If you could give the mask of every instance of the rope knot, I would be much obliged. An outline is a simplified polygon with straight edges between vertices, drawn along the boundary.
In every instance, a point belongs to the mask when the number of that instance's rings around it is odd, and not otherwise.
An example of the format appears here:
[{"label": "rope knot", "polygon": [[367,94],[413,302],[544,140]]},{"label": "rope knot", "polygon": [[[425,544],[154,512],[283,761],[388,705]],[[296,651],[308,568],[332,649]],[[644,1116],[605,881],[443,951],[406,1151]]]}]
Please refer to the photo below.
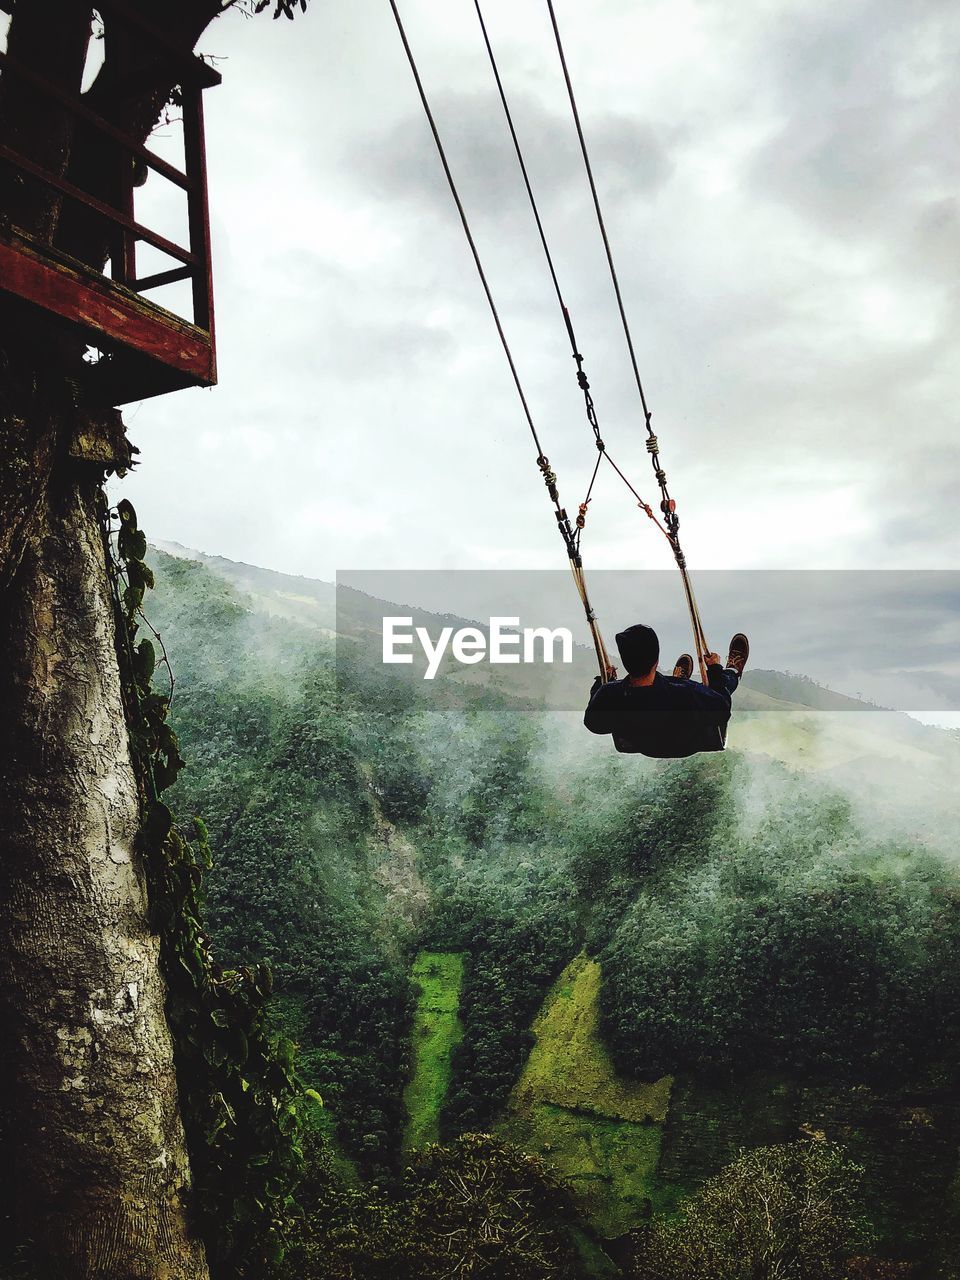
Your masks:
[{"label": "rope knot", "polygon": [[585,392],[589,391],[590,385],[586,375],[582,369],[578,369],[577,374],[577,379],[580,389]]},{"label": "rope knot", "polygon": [[652,432],[646,440],[646,447],[649,454],[654,457],[658,455],[659,451],[658,439]]},{"label": "rope knot", "polygon": [[576,527],[582,530],[585,526],[588,505],[591,499],[587,499],[586,501],[580,504],[578,516],[576,520]]},{"label": "rope knot", "polygon": [[544,455],[540,454],[537,459],[537,464],[541,471],[547,488],[551,498],[554,503],[558,503],[559,497],[557,485],[557,478],[549,463],[549,459]]}]

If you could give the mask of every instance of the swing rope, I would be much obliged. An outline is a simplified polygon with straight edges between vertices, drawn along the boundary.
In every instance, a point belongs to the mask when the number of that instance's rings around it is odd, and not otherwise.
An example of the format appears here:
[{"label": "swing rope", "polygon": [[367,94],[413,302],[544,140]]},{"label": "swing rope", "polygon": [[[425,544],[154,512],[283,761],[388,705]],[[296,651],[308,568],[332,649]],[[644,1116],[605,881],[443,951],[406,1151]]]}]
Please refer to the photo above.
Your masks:
[{"label": "swing rope", "polygon": [[491,289],[447,157],[398,8],[396,0],[389,0],[400,37],[434,141],[487,301],[537,453],[537,462],[553,505],[558,528],[566,548],[575,584],[582,602],[594,645],[601,677],[606,681],[611,678],[612,669],[596,615],[589,599],[578,543],[566,511],[560,503],[557,478],[543,450],[533,418]]},{"label": "swing rope", "polygon": [[474,6],[499,97],[566,330],[576,368],[577,381],[584,397],[587,418],[593,432],[598,455],[576,523],[578,548],[601,462],[604,457],[635,498],[638,506],[657,526],[669,543],[682,579],[702,682],[707,683],[704,656],[709,649],[683,551],[679,543],[676,504],[669,494],[666,475],[659,461],[659,443],[651,428],[652,414],[647,404],[611,247],[552,1],[547,2],[570,104],[627,345],[631,364],[644,415],[647,450],[661,494],[660,506],[665,520],[658,519],[651,507],[640,495],[608,452],[601,434],[595,406],[577,342],[570,312],[564,300],[557,273],[513,118],[479,0],[474,0]]},{"label": "swing rope", "polygon": [[706,683],[704,656],[709,650],[685,558],[678,537],[679,520],[676,513],[676,504],[669,494],[666,475],[659,461],[659,444],[652,427],[652,413],[648,406],[640,374],[633,341],[607,230],[555,11],[553,0],[546,0],[560,63],[606,257],[634,377],[642,408],[647,439],[646,446],[661,494],[661,506],[671,546],[682,580],[696,646],[702,681]]},{"label": "swing rope", "polygon": [[595,649],[602,680],[614,679],[614,672],[587,590],[579,544],[601,461],[605,457],[642,509],[668,540],[681,575],[702,679],[706,683],[705,654],[709,651],[698,608],[677,533],[678,523],[674,502],[668,494],[665,474],[659,464],[659,446],[652,428],[612,254],[553,7],[552,0],[547,1],[575,123],[643,411],[647,434],[646,444],[661,493],[662,522],[606,450],[568,308],[565,303],[499,71],[478,0],[473,1],[558,302],[560,306],[577,370],[577,381],[583,393],[587,417],[593,432],[598,453],[585,498],[578,511],[575,534],[568,516],[560,501],[557,480],[543,449],[506,335],[396,2],[388,0],[456,209],[490,310],[537,453],[536,460],[552,502],[559,531],[564,542],[576,588],[581,599]]},{"label": "swing rope", "polygon": [[[475,11],[502,107],[553,286],[564,322],[576,368],[577,383],[583,394],[587,419],[593,432],[598,455],[584,500],[579,507],[576,538],[578,547],[602,458],[606,457],[622,480],[627,484],[641,508],[659,524],[648,505],[634,490],[608,453],[602,436],[589,382],[584,367],[584,358],[579,350],[570,312],[564,300],[552,254],[530,178],[510,107],[479,0],[474,0]],[[669,539],[669,533],[660,525],[661,530]]]}]

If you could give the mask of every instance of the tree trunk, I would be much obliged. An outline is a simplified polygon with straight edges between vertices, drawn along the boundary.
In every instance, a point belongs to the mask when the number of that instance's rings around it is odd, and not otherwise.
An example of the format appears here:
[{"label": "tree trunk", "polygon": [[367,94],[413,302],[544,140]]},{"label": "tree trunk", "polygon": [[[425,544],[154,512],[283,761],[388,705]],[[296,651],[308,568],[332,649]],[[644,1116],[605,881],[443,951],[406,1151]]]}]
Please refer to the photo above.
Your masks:
[{"label": "tree trunk", "polygon": [[0,602],[0,1044],[3,1056],[0,1103],[5,1109],[3,1163],[7,1248],[20,1244],[45,1280],[205,1280],[208,1274],[202,1246],[188,1226],[189,1173],[155,937],[147,927],[144,871],[134,843],[140,815],[120,692],[112,607],[95,504],[99,476],[89,465],[66,460],[55,469],[11,584]]},{"label": "tree trunk", "polygon": [[[145,876],[135,845],[140,815],[120,693],[112,609],[94,500],[104,469],[68,457],[79,425],[103,440],[115,460],[127,461],[96,423],[78,418],[68,392],[83,346],[41,317],[11,309],[0,311],[0,699],[0,1271],[20,1246],[42,1280],[209,1280],[203,1247],[189,1226],[189,1174],[156,939],[147,928]],[[42,106],[24,82],[4,75],[0,92],[0,138],[28,156],[94,190],[116,172],[115,149],[86,128],[75,132],[70,115]],[[90,27],[72,0],[21,0],[14,8],[9,45],[20,61],[74,91],[79,87]],[[113,32],[112,49],[121,62],[104,65],[87,102],[137,138],[145,138],[176,78],[154,55]],[[72,208],[35,184],[0,174],[0,213],[40,240],[62,242],[87,262],[103,262],[103,236],[67,211]],[[165,33],[187,52],[220,9],[219,0],[170,0],[162,15]],[[145,14],[154,12],[153,0],[132,0]]]}]

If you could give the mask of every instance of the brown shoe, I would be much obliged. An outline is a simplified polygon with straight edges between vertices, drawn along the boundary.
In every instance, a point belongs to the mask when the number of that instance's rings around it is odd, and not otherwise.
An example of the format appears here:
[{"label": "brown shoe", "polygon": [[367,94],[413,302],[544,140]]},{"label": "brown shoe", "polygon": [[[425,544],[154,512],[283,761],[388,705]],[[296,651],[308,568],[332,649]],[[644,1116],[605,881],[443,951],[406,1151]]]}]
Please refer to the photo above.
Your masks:
[{"label": "brown shoe", "polygon": [[691,680],[694,665],[692,655],[683,652],[678,658],[673,671],[673,678]]},{"label": "brown shoe", "polygon": [[742,675],[748,659],[750,650],[749,641],[744,633],[736,633],[731,639],[725,666],[729,669],[735,670],[738,676]]}]

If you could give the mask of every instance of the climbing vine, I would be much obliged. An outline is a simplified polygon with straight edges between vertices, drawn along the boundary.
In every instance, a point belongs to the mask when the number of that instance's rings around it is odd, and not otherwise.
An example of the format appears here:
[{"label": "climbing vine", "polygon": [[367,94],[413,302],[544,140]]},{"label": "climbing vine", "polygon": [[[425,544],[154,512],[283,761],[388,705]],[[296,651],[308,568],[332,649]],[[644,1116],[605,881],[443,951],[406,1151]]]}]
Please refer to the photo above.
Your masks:
[{"label": "climbing vine", "polygon": [[[185,765],[168,718],[173,688],[172,671],[159,635],[140,637],[144,593],[155,584],[146,560],[147,542],[132,505],[123,499],[112,513],[101,494],[101,522],[116,616],[121,685],[142,810],[140,849],[146,870],[151,924],[160,939],[161,963],[167,986],[167,1013],[173,1037],[180,1099],[195,1186],[196,1208],[213,1275],[221,1280],[260,1275],[282,1258],[294,1215],[293,1189],[300,1169],[300,1114],[306,1098],[319,1103],[318,1094],[302,1088],[295,1075],[293,1043],[271,1030],[267,1013],[272,977],[266,964],[226,970],[216,964],[203,922],[204,876],[211,863],[207,832],[199,817],[179,824],[161,796]],[[154,688],[157,667],[166,668],[168,689]]]}]

